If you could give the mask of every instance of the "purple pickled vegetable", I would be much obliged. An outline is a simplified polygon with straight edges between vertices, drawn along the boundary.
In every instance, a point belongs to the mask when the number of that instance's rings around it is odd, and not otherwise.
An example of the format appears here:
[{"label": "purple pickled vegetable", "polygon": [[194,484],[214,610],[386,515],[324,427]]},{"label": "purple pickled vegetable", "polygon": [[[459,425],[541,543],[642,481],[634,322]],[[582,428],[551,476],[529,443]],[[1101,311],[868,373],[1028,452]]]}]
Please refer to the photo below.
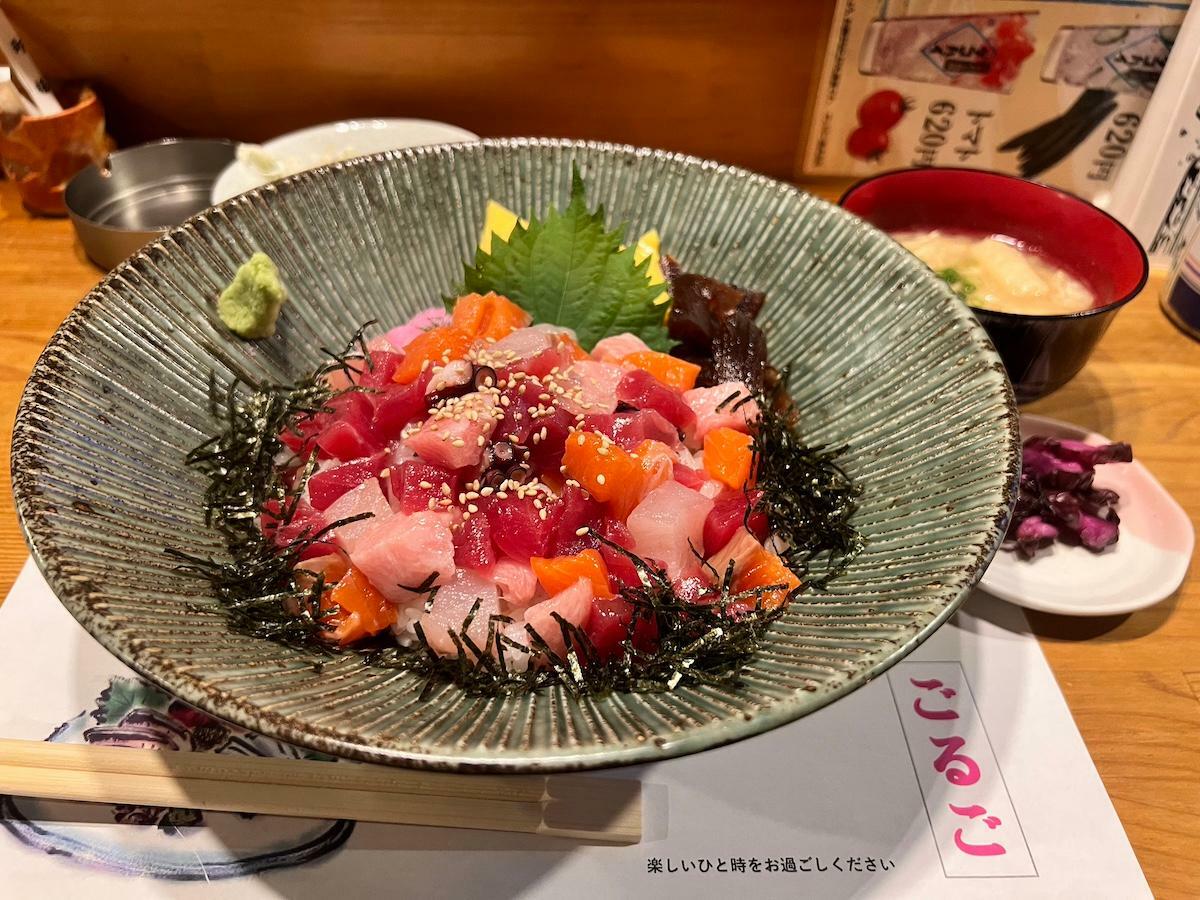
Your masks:
[{"label": "purple pickled vegetable", "polygon": [[1024,442],[1023,463],[1014,515],[1003,548],[1017,552],[1023,559],[1031,559],[1058,540],[1099,552],[1116,543],[1119,537],[1119,517],[1114,509],[1120,498],[1114,490],[1094,487],[1095,465],[1132,461],[1132,450],[1127,443],[1113,443],[1096,446],[1073,440],[1034,437]]}]

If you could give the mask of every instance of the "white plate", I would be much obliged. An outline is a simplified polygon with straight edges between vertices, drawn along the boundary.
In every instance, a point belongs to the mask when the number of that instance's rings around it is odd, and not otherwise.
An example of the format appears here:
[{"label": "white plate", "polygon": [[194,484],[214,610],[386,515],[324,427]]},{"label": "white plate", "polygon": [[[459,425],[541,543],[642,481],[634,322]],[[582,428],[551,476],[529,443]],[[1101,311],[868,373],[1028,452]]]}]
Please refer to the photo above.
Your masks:
[{"label": "white plate", "polygon": [[[422,119],[381,118],[342,121],[314,126],[276,137],[261,146],[283,166],[285,176],[332,162],[394,149],[432,144],[477,141],[478,135],[453,125]],[[262,185],[270,180],[254,167],[238,160],[224,169],[212,187],[211,200],[215,204]]]},{"label": "white plate", "polygon": [[[1031,609],[1074,616],[1101,616],[1127,613],[1156,604],[1177,590],[1187,571],[1194,545],[1194,531],[1187,514],[1138,460],[1135,446],[1133,463],[1100,465],[1096,471],[1095,484],[1119,493],[1120,537],[1116,544],[1097,554],[1083,548],[1056,543],[1031,561],[1021,560],[1015,553],[1000,550],[979,585],[990,594]],[[1091,444],[1108,443],[1107,438],[1055,420],[1032,415],[1021,416],[1022,437],[1043,436],[1078,439]]]}]

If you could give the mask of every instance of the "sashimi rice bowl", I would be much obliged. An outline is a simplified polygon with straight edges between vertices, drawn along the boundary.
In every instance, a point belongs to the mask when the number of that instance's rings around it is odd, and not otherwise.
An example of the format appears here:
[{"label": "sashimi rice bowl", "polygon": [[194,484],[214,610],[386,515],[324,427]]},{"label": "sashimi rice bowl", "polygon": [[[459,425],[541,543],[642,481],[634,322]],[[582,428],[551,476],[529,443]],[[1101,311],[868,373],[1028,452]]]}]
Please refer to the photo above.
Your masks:
[{"label": "sashimi rice bowl", "polygon": [[[188,461],[210,475],[209,520],[225,532],[239,568],[186,560],[228,596],[235,625],[263,636],[335,652],[358,652],[366,664],[402,667],[479,692],[522,692],[557,682],[577,693],[672,689],[680,684],[734,681],[769,627],[810,579],[834,578],[861,546],[852,522],[858,488],[837,465],[838,449],[807,447],[794,430],[795,413],[756,320],[767,299],[762,294],[689,272],[659,250],[655,232],[626,248],[587,203],[578,173],[568,206],[527,223],[493,203],[478,251],[453,297],[368,340],[361,331],[324,366],[296,384],[227,392],[223,422],[229,427],[193,451]],[[222,316],[247,339],[270,334],[287,291],[268,257],[251,259],[221,298]]]}]

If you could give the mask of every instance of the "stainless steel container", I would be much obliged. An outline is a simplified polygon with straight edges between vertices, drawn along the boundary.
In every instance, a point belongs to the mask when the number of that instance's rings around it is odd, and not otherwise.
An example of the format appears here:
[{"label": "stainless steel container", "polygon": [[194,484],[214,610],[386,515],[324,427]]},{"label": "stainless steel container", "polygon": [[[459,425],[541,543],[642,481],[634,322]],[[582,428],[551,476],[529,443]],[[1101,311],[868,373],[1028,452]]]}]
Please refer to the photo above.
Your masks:
[{"label": "stainless steel container", "polygon": [[211,188],[218,175],[235,159],[237,145],[233,141],[201,139],[168,139],[113,152],[102,166],[91,166],[78,173],[68,184],[64,196],[68,212],[87,255],[100,266],[109,270],[146,244],[210,205]]}]

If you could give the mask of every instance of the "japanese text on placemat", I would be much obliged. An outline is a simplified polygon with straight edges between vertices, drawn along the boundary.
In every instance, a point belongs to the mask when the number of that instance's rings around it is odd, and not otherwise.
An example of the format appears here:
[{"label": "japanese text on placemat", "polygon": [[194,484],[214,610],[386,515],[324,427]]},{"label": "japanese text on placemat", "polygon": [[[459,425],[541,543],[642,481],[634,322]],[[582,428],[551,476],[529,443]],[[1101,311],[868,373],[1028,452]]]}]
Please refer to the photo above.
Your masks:
[{"label": "japanese text on placemat", "polygon": [[1035,867],[993,749],[960,663],[954,662],[904,662],[889,672],[888,679],[941,862],[946,877],[1004,877],[1037,876]]}]

